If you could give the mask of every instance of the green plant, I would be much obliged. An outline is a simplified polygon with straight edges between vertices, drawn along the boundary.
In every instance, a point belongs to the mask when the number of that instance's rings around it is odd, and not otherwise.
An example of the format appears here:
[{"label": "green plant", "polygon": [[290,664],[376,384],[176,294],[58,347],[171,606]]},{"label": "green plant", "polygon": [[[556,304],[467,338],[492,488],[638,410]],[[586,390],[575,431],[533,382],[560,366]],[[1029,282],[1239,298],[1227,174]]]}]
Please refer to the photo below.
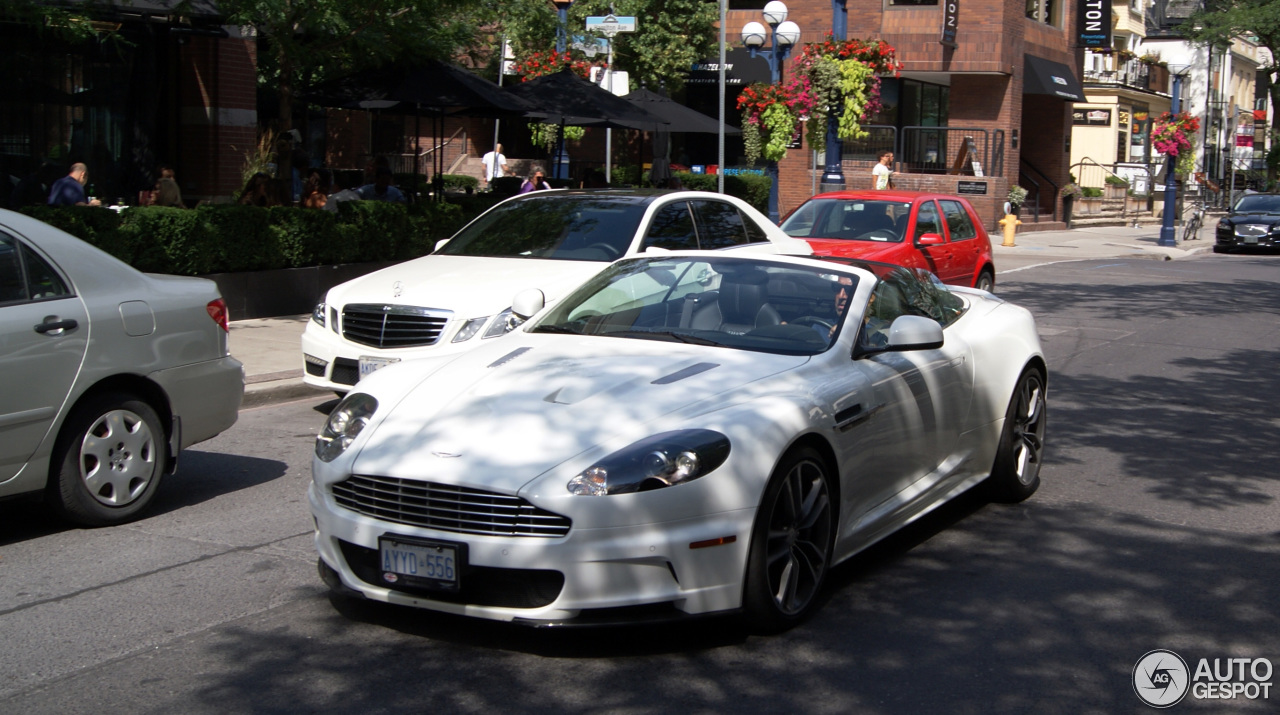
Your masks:
[{"label": "green plant", "polygon": [[1073,199],[1080,198],[1083,194],[1081,187],[1074,183],[1074,175],[1072,175],[1072,181],[1062,186],[1059,192],[1059,196],[1065,199]]},{"label": "green plant", "polygon": [[1082,190],[1084,198],[1099,198],[1103,196],[1103,191],[1101,187],[1083,187]]},{"label": "green plant", "polygon": [[1028,193],[1027,189],[1019,185],[1014,185],[1010,187],[1007,197],[1007,201],[1011,204],[1012,212],[1016,213],[1026,200]]},{"label": "green plant", "polygon": [[467,175],[449,174],[442,175],[445,192],[465,192],[469,191],[474,192],[479,186],[479,180],[475,177]]},{"label": "green plant", "polygon": [[1129,182],[1119,176],[1111,175],[1107,175],[1104,180],[1107,185],[1125,187],[1129,187]]},{"label": "green plant", "polygon": [[246,185],[251,177],[258,173],[272,174],[276,164],[276,155],[275,148],[278,144],[278,136],[276,132],[268,128],[259,131],[255,146],[242,149],[234,145],[230,145],[233,151],[243,151],[244,163],[242,167],[242,175],[241,186]]}]

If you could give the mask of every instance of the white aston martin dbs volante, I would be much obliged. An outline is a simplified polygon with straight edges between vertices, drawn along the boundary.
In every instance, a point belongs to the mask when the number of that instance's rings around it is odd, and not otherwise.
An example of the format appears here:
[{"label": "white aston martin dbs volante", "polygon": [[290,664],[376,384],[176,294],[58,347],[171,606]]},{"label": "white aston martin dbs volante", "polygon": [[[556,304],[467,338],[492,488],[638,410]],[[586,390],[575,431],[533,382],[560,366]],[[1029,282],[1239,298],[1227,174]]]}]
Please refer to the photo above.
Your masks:
[{"label": "white aston martin dbs volante", "polygon": [[516,296],[513,311],[534,317],[506,338],[462,355],[404,362],[368,376],[336,406],[317,438],[310,496],[322,577],[336,591],[382,601],[486,618],[539,624],[588,623],[741,610],[762,630],[786,629],[810,612],[828,569],[980,482],[994,500],[1021,501],[1037,490],[1045,428],[1047,372],[1032,314],[979,290],[947,287],[928,272],[854,260],[677,252],[620,260],[549,308],[536,291]]}]

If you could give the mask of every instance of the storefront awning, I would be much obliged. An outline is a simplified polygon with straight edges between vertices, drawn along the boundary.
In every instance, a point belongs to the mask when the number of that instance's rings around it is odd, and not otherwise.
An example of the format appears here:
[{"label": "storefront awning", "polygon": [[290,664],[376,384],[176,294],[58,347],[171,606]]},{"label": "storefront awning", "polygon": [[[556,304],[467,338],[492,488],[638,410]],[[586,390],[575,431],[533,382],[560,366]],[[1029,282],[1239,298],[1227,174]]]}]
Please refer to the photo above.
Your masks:
[{"label": "storefront awning", "polygon": [[1038,94],[1058,97],[1067,101],[1080,102],[1085,100],[1083,88],[1071,70],[1066,65],[1031,55],[1026,55],[1024,67],[1024,94]]}]

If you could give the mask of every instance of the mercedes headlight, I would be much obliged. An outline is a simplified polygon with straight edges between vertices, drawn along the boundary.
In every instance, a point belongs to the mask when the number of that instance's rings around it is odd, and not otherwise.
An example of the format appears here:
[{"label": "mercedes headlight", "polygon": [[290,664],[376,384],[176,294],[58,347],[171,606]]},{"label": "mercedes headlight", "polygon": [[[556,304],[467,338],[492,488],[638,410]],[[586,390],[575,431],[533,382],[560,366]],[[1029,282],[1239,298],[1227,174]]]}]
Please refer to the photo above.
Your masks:
[{"label": "mercedes headlight", "polygon": [[514,314],[512,310],[509,308],[497,316],[489,328],[485,332],[482,339],[492,338],[504,335],[510,332],[526,321],[525,319]]},{"label": "mercedes headlight", "polygon": [[730,451],[730,442],[725,435],[709,430],[694,429],[664,433],[641,440],[598,461],[570,480],[566,486],[569,492],[576,495],[599,496],[652,490],[686,483],[712,472],[726,460]]},{"label": "mercedes headlight", "polygon": [[353,392],[344,397],[329,416],[316,440],[315,455],[324,462],[331,462],[343,453],[353,442],[368,423],[378,406],[377,400],[368,394]]},{"label": "mercedes headlight", "polygon": [[324,302],[319,302],[313,309],[311,320],[324,328],[326,324],[325,319],[325,312],[326,306]]}]

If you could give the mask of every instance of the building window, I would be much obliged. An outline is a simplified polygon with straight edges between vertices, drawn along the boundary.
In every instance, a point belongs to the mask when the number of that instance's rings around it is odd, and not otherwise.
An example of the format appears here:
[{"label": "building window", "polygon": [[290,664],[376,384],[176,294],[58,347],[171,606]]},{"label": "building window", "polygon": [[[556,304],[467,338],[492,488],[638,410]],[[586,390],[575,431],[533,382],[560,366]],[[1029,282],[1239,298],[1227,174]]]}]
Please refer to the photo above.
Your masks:
[{"label": "building window", "polygon": [[1061,12],[1059,0],[1026,0],[1026,18],[1056,27],[1061,27]]}]

